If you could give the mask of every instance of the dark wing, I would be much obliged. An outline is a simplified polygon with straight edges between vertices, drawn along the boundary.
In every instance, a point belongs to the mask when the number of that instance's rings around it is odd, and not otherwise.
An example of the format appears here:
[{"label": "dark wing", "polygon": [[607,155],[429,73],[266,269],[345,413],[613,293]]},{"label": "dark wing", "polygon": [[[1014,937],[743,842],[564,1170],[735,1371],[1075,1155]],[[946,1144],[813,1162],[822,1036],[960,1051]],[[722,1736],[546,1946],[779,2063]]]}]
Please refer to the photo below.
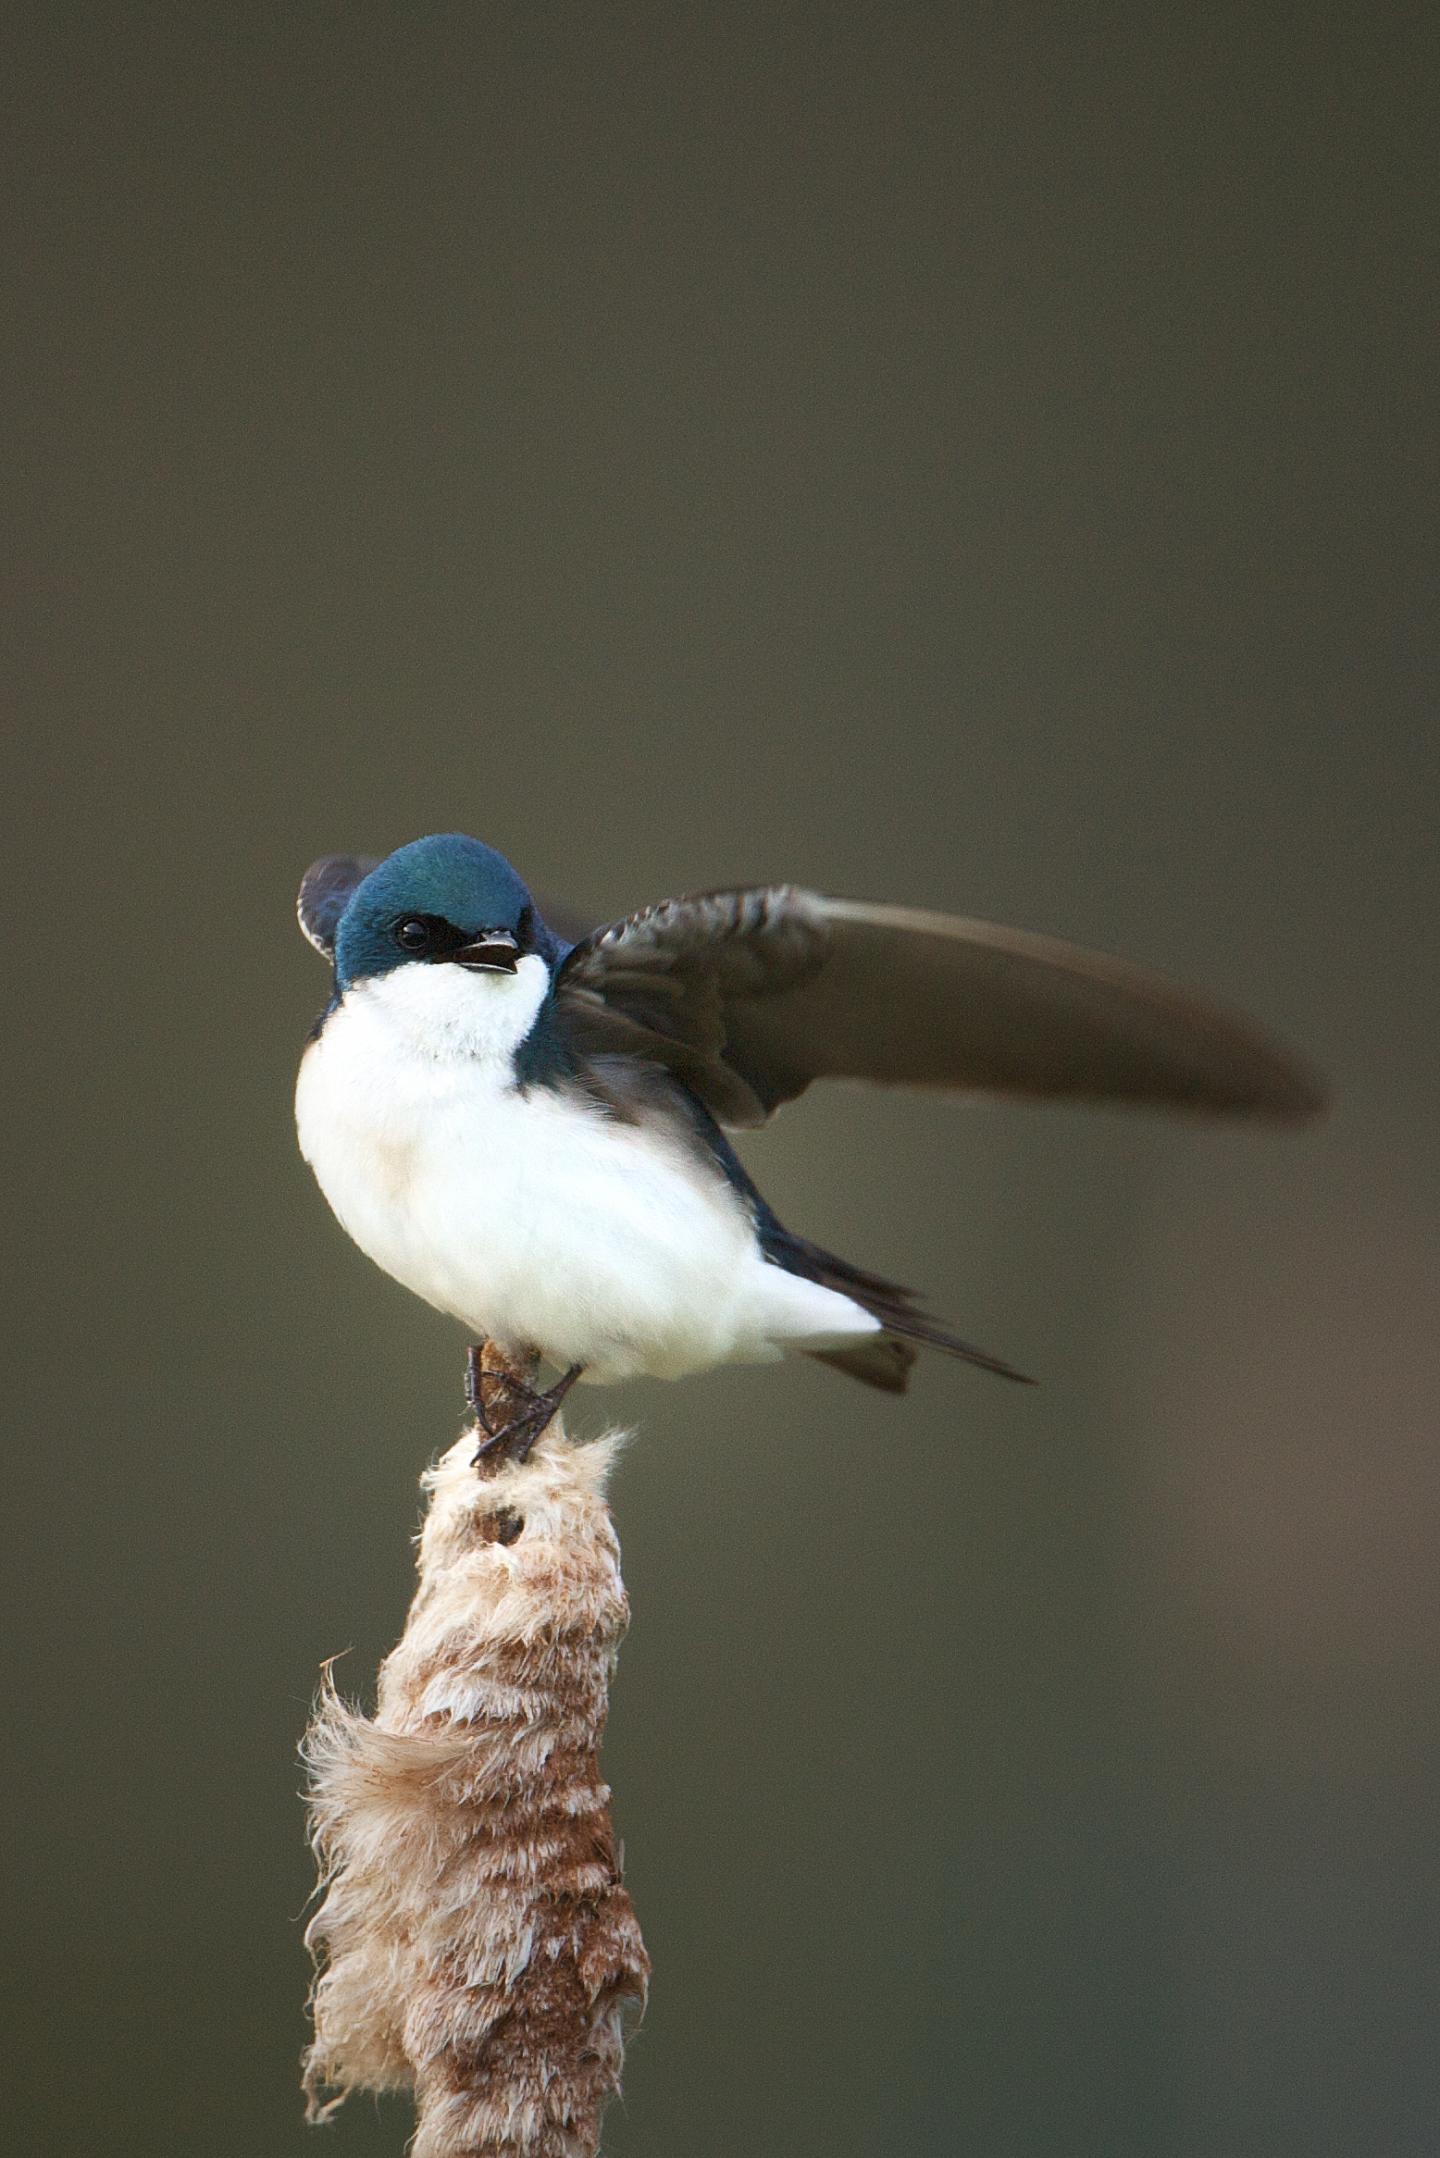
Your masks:
[{"label": "dark wing", "polygon": [[819,1077],[837,1077],[1025,1096],[1145,1103],[1181,1110],[1303,1120],[1323,1107],[1323,1092],[1302,1065],[1247,1024],[1129,963],[1029,933],[947,915],[825,898],[791,886],[749,888],[666,901],[589,935],[567,956],[556,987],[571,1036],[582,1050],[636,1054],[669,1066],[725,1123],[756,1124]]},{"label": "dark wing", "polygon": [[311,865],[302,880],[297,901],[297,916],[303,932],[310,943],[327,958],[333,958],[335,935],[340,917],[357,885],[378,865],[379,858],[336,855],[322,858]]}]

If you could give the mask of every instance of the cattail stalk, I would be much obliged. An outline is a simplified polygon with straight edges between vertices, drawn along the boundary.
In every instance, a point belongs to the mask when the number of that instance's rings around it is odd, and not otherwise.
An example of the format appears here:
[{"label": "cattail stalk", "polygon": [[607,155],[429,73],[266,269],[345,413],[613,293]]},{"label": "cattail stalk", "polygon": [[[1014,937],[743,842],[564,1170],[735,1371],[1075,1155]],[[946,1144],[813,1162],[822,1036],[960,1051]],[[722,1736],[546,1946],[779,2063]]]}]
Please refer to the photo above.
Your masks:
[{"label": "cattail stalk", "polygon": [[[604,1489],[616,1441],[571,1446],[557,1418],[524,1463],[474,1468],[475,1435],[468,1432],[423,1479],[431,1499],[419,1546],[419,1581],[402,1640],[383,1664],[373,1719],[340,1700],[328,1670],[306,1744],[311,1822],[325,1897],[306,1934],[319,1966],[305,2076],[311,2119],[325,2118],[353,2089],[413,2089],[418,2115],[413,2158],[595,2158],[603,2104],[619,2089],[625,2012],[643,2008],[650,1966],[621,1870],[598,1760],[612,1670],[629,1615]],[[504,1362],[487,1349],[487,1368],[503,1372]]]}]

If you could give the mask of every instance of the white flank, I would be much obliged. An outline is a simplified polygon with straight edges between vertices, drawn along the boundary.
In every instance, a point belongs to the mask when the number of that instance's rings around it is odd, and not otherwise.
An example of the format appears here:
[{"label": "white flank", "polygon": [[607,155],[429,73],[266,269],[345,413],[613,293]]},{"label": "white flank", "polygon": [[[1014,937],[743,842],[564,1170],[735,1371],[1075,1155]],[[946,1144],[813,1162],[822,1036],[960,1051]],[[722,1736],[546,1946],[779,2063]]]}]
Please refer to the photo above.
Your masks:
[{"label": "white flank", "polygon": [[512,1082],[513,1053],[532,1027],[549,985],[544,962],[531,954],[512,975],[413,963],[350,989],[302,1060],[297,1095],[299,1144],[335,1214],[361,1249],[396,1280],[470,1329],[515,1351],[534,1347],[557,1366],[583,1365],[587,1378],[603,1383],[641,1374],[673,1377],[729,1361],[769,1362],[789,1349],[836,1346],[879,1331],[878,1322],[847,1296],[788,1274],[762,1257],[746,1205],[717,1168],[696,1159],[664,1131],[625,1123],[573,1094]]}]

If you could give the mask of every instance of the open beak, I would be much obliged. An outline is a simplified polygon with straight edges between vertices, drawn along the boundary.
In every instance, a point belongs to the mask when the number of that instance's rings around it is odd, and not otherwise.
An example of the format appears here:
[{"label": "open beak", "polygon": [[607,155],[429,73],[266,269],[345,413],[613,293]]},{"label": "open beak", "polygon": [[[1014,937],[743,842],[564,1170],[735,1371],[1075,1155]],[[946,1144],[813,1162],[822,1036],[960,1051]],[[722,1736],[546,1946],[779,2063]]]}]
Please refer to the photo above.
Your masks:
[{"label": "open beak", "polygon": [[495,930],[482,933],[471,941],[446,955],[449,960],[471,971],[499,971],[513,974],[517,970],[520,952],[516,938],[506,930]]}]

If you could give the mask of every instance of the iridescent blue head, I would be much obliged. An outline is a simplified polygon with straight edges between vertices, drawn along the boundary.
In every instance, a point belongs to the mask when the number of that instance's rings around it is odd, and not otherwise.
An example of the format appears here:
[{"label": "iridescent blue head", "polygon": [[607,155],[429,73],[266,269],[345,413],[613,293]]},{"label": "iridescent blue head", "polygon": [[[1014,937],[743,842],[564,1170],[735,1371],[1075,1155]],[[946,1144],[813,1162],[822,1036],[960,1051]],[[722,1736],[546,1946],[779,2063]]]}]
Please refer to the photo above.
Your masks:
[{"label": "iridescent blue head", "polygon": [[375,979],[404,965],[456,965],[472,971],[514,972],[521,958],[535,952],[551,965],[564,949],[541,922],[527,886],[500,853],[471,837],[452,833],[423,838],[401,848],[377,865],[348,857],[332,857],[312,866],[300,889],[300,920],[310,940],[334,959],[337,991],[342,995],[353,983]]}]

